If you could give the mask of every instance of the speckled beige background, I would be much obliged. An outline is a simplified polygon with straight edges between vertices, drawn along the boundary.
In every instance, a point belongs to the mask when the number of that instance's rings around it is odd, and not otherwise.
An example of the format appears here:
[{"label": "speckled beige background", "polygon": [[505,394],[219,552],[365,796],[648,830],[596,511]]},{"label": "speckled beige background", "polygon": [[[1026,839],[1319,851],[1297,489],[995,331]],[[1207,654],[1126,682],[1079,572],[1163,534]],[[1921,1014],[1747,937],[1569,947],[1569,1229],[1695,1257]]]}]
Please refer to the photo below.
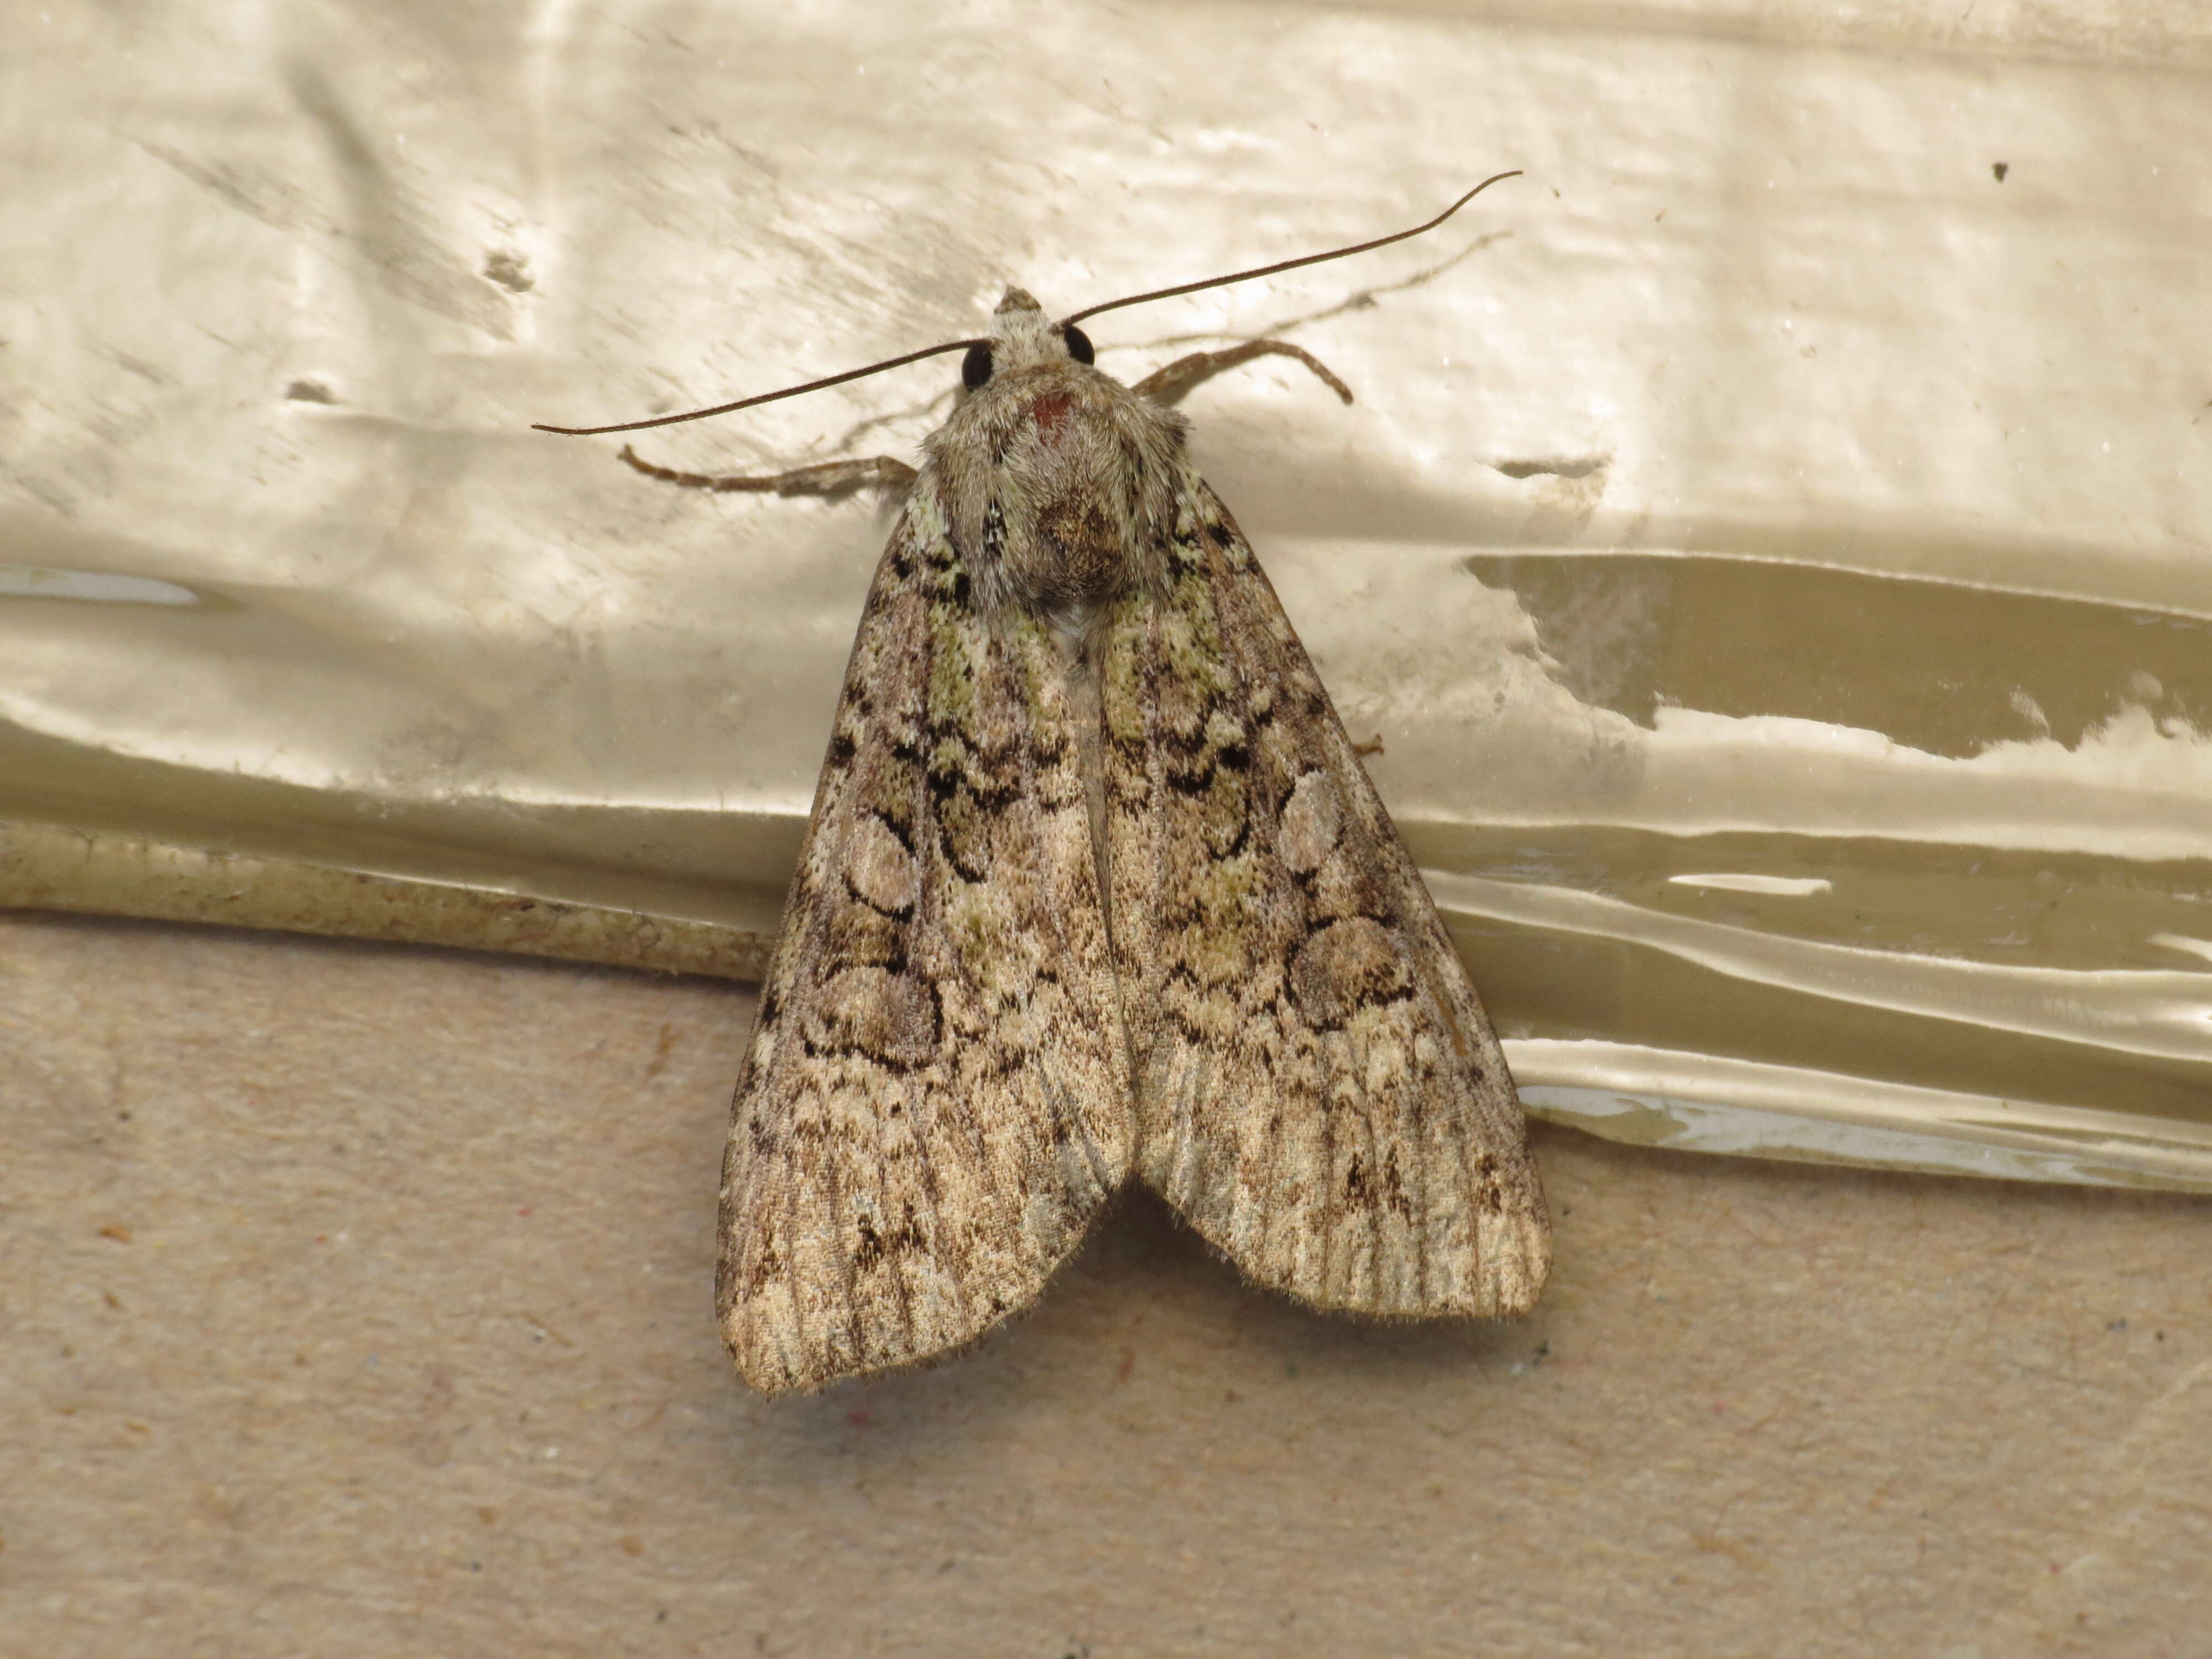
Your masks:
[{"label": "speckled beige background", "polygon": [[39,1656],[617,1655],[1184,1656],[1885,1656],[2202,1657],[2212,1624],[2212,1200],[1684,1158],[1539,1127],[1537,1147],[1558,1220],[1558,1268],[1538,1314],[1506,1328],[1383,1328],[1311,1315],[1248,1288],[1150,1202],[1123,1206],[1029,1318],[940,1369],[772,1407],[732,1380],[710,1321],[711,1218],[720,1140],[750,997],[720,982],[229,930],[0,915],[0,1140],[7,1162],[0,1240],[0,1650]]}]

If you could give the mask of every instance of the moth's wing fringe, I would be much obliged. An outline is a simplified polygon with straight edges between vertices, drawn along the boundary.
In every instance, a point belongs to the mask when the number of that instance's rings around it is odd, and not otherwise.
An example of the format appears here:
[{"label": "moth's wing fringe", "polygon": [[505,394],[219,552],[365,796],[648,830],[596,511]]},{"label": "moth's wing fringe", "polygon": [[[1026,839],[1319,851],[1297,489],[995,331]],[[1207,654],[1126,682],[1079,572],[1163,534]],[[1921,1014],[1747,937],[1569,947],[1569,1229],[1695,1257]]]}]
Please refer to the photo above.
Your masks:
[{"label": "moth's wing fringe", "polygon": [[771,1395],[913,1364],[967,1345],[1033,1299],[1127,1172],[1134,1136],[1130,1094],[1077,745],[1042,624],[988,625],[977,614],[933,492],[911,498],[880,564],[856,641],[811,822],[735,1103],[723,1178],[717,1297],[725,1339],[744,1380]]},{"label": "moth's wing fringe", "polygon": [[1103,679],[1113,926],[1138,1082],[1139,1170],[1199,1231],[1254,1279],[1318,1306],[1383,1316],[1511,1315],[1532,1306],[1549,1266],[1549,1225],[1516,1097],[1497,1040],[1432,902],[1267,580],[1218,498],[1193,478],[1180,509],[1165,596],[1124,604],[1105,638]]},{"label": "moth's wing fringe", "polygon": [[[867,1366],[844,1369],[802,1381],[759,1379],[739,1366],[740,1378],[770,1401],[824,1396],[842,1384],[930,1372],[962,1360],[997,1334],[1018,1327],[1036,1313],[1042,1298],[1033,1296],[1027,1303],[1009,1309],[992,1321],[979,1323],[969,1334],[941,1346]],[[1058,1265],[1064,1266],[1127,1204],[1132,1189],[1126,1182],[1111,1191],[1087,1217]],[[1048,1271],[1039,1282],[1051,1277]]]}]

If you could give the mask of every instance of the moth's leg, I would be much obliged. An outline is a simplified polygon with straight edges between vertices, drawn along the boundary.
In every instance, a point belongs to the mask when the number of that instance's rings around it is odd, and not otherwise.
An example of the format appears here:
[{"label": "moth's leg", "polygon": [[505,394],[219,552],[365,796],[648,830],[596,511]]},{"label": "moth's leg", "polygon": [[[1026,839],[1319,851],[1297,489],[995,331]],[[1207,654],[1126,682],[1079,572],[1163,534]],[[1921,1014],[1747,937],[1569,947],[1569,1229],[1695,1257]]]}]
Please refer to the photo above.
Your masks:
[{"label": "moth's leg", "polygon": [[785,496],[809,495],[836,499],[871,487],[902,494],[911,486],[918,475],[914,468],[887,456],[825,463],[773,475],[756,476],[715,476],[678,471],[647,462],[625,444],[619,458],[643,474],[667,483],[708,491],[772,493]]},{"label": "moth's leg", "polygon": [[1135,384],[1132,389],[1161,404],[1172,405],[1207,379],[1263,356],[1289,356],[1304,364],[1348,405],[1355,400],[1350,388],[1319,360],[1300,347],[1277,340],[1260,339],[1218,351],[1194,353],[1170,363]]}]

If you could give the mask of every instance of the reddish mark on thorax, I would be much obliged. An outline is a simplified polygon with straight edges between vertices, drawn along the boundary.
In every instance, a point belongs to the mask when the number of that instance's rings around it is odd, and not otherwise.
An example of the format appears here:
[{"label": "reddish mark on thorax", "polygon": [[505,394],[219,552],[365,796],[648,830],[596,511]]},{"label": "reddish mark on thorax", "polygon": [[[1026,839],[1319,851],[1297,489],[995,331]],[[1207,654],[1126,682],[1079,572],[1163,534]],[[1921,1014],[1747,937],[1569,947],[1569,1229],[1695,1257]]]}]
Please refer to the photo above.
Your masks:
[{"label": "reddish mark on thorax", "polygon": [[1073,401],[1071,395],[1064,392],[1048,392],[1035,399],[1032,404],[1032,416],[1041,437],[1048,445],[1056,445],[1072,410]]}]

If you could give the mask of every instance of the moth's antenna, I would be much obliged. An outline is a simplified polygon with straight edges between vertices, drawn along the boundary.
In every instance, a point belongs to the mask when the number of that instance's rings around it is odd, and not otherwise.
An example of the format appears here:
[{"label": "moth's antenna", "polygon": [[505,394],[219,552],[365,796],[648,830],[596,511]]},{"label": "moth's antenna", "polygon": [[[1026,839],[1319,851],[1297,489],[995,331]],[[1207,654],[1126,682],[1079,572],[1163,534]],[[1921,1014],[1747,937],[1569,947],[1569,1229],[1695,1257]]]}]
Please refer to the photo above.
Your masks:
[{"label": "moth's antenna", "polygon": [[[1485,179],[1430,221],[1409,229],[1345,247],[1105,302],[1073,313],[1056,325],[1063,328],[1105,312],[1285,271],[1376,249],[1418,236],[1441,225],[1468,201],[1492,185],[1521,174],[1517,168]],[[969,338],[937,345],[784,389],[689,412],[592,428],[567,428],[533,422],[532,429],[563,435],[592,435],[646,429],[709,417],[827,388],[945,353],[991,343],[987,338]]]},{"label": "moth's antenna", "polygon": [[689,412],[599,427],[574,428],[533,422],[532,429],[564,435],[592,435],[643,429],[702,419],[826,388],[939,355],[989,343],[987,339],[963,339],[918,350],[861,368],[768,393]]},{"label": "moth's antenna", "polygon": [[1267,276],[1366,252],[1418,236],[1441,225],[1468,201],[1492,185],[1521,174],[1518,169],[1496,174],[1474,187],[1441,213],[1423,224],[1389,235],[1327,252],[1109,301],[1081,310],[1060,320],[1063,328],[1105,312]]}]

